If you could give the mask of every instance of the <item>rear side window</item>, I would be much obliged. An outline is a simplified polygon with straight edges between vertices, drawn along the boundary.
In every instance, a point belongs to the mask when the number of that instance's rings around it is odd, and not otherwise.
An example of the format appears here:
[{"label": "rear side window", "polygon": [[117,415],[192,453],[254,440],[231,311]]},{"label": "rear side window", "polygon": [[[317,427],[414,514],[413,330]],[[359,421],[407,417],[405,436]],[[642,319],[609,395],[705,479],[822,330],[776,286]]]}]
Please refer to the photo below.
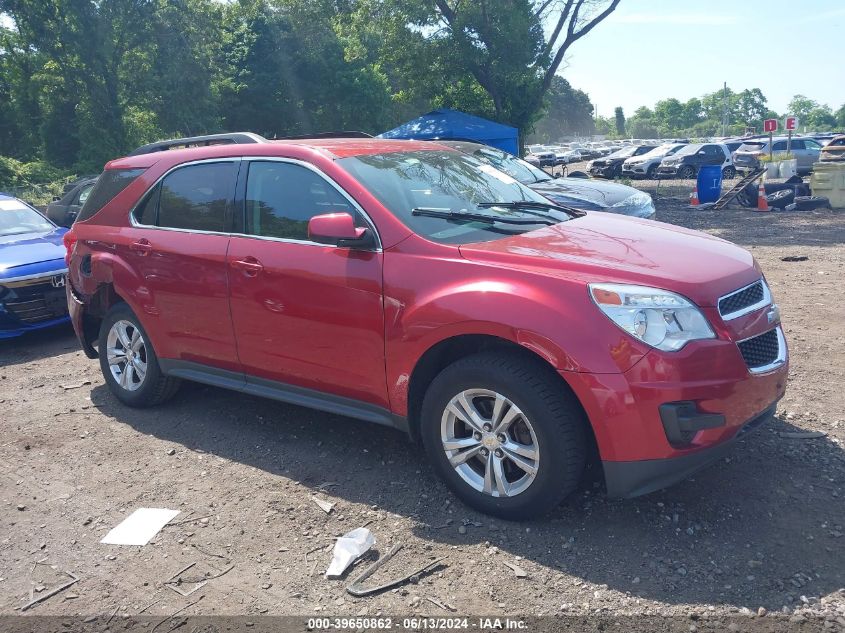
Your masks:
[{"label": "rear side window", "polygon": [[786,141],[776,141],[773,146],[773,151],[785,151],[787,145]]},{"label": "rear side window", "polygon": [[[156,225],[161,227],[218,232],[226,232],[228,223],[227,219],[234,196],[237,168],[233,161],[192,165],[180,168],[172,172],[161,182],[158,197],[158,215]],[[150,218],[150,213],[147,209],[139,210],[144,218]],[[157,196],[153,195],[151,201]]]},{"label": "rear side window", "polygon": [[89,219],[134,181],[146,169],[116,169],[103,171],[84,203],[75,221],[83,221]]},{"label": "rear side window", "polygon": [[254,161],[250,164],[246,192],[245,226],[247,234],[251,235],[308,241],[307,223],[313,216],[331,213],[346,212],[353,216],[357,226],[366,226],[352,205],[324,178],[310,169],[290,163]]}]

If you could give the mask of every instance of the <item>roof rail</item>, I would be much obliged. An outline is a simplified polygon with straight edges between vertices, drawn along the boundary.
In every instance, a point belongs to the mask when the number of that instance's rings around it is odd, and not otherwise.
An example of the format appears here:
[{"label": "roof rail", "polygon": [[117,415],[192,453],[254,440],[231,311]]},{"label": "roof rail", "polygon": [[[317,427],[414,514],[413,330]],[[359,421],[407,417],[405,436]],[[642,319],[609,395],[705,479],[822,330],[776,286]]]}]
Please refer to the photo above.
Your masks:
[{"label": "roof rail", "polygon": [[206,146],[224,144],[241,144],[264,143],[268,140],[257,134],[249,132],[234,132],[172,139],[151,143],[137,148],[127,155],[133,156],[179,148]]}]

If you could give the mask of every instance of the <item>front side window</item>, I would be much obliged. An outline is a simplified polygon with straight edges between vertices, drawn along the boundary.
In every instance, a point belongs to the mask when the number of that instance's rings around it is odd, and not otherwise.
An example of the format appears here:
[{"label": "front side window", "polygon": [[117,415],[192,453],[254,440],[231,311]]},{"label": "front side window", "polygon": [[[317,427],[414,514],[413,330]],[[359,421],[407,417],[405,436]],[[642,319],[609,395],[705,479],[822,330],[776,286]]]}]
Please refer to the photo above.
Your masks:
[{"label": "front side window", "polygon": [[[157,226],[178,229],[223,232],[227,231],[227,213],[233,201],[237,171],[236,162],[216,162],[191,165],[180,168],[167,175],[160,184]],[[149,218],[152,214],[146,208],[140,211],[145,218]]]},{"label": "front side window", "polygon": [[[549,201],[505,173],[469,155],[452,151],[428,150],[352,156],[340,159],[337,163],[355,178],[394,215],[414,232],[432,241],[454,244],[489,241],[534,230],[570,219],[566,214],[553,210],[545,210],[541,207],[524,209],[499,207],[494,203],[536,203],[549,205]],[[472,218],[467,214],[483,216]]]},{"label": "front side window", "polygon": [[245,210],[245,233],[252,235],[304,241],[308,240],[308,222],[314,216],[332,213],[348,213],[354,217],[357,226],[366,226],[356,209],[336,188],[320,175],[307,167],[291,163],[272,161],[254,161],[250,163],[247,180]]}]

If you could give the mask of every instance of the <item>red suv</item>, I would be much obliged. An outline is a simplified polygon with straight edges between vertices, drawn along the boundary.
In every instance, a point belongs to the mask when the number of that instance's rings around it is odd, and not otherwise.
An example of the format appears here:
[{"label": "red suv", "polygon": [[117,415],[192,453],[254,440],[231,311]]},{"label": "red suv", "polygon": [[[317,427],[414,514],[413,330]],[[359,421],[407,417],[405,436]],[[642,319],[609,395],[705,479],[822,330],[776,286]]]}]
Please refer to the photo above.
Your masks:
[{"label": "red suv", "polygon": [[244,134],[197,140],[205,146],[159,151],[197,139],[150,145],[107,165],[67,237],[69,272],[68,299],[75,330],[88,357],[99,359],[108,388],[126,405],[144,407],[164,402],[183,378],[400,428],[422,443],[437,473],[462,500],[481,511],[507,518],[524,518],[548,511],[576,488],[589,458],[598,454],[610,496],[636,496],[670,485],[725,454],[734,439],[768,419],[785,390],[789,362],[779,315],[759,266],[746,250],[711,236],[656,222],[560,207],[476,158],[434,143],[363,138],[335,138],[275,141]]}]

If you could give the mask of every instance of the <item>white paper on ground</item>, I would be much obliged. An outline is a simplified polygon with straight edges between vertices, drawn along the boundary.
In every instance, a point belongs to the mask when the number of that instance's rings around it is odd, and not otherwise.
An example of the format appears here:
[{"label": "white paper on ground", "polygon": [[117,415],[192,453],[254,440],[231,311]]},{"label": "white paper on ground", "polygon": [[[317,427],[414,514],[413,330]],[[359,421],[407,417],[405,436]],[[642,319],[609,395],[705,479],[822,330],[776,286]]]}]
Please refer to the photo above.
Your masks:
[{"label": "white paper on ground", "polygon": [[375,543],[375,538],[368,528],[361,528],[357,528],[347,533],[336,541],[333,553],[333,557],[329,567],[326,572],[326,577],[338,577],[348,568],[351,563],[371,548]]},{"label": "white paper on ground", "polygon": [[105,544],[126,545],[145,545],[170,521],[181,512],[174,510],[151,508],[139,508],[106,534],[100,542]]}]

